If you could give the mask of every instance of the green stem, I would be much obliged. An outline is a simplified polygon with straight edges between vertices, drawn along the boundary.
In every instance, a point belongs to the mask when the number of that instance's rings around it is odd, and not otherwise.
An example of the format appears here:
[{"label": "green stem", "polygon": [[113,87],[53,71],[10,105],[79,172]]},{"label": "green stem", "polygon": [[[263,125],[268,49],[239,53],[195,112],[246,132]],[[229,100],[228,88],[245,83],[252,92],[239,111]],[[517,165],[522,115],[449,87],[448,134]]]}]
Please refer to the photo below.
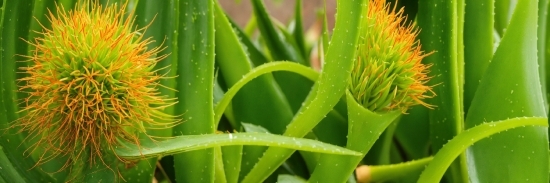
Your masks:
[{"label": "green stem", "polygon": [[245,75],[227,91],[223,97],[215,107],[215,118],[216,126],[220,120],[223,113],[237,92],[245,85],[253,79],[258,77],[264,74],[270,73],[276,71],[287,71],[296,73],[301,75],[311,80],[315,81],[318,77],[318,73],[312,69],[308,67],[301,65],[297,63],[284,61],[278,61],[265,64],[255,68]]},{"label": "green stem", "polygon": [[[425,166],[430,163],[433,159],[433,157],[427,157],[425,158],[397,164],[386,165],[374,166],[368,166],[368,177],[362,182],[386,182],[394,180],[398,180],[403,177],[417,173],[417,177],[421,171],[424,170]],[[358,172],[357,180],[361,180],[361,178]]]},{"label": "green stem", "polygon": [[421,175],[418,182],[439,182],[447,169],[455,159],[457,157],[462,153],[470,146],[476,142],[497,133],[509,130],[510,129],[520,127],[531,126],[529,125],[547,127],[548,125],[547,118],[539,117],[525,117],[523,118],[514,118],[495,122],[485,123],[467,130],[455,137],[441,148],[432,161]]}]

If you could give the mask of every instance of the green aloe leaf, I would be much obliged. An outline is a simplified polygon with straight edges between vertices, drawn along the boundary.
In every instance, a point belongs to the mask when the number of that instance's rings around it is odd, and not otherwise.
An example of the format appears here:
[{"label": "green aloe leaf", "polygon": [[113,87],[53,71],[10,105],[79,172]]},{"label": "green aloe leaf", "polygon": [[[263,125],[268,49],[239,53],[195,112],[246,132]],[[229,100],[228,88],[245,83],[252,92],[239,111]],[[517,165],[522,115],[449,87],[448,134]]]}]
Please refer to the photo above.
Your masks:
[{"label": "green aloe leaf", "polygon": [[304,56],[304,60],[308,61],[309,60],[307,55],[308,55],[306,46],[305,41],[304,31],[303,24],[303,17],[302,13],[303,5],[302,0],[296,0],[295,3],[295,11],[293,24],[294,26],[292,30],[292,34],[297,46],[300,53]]},{"label": "green aloe leaf", "polygon": [[[470,128],[457,136],[447,143],[434,157],[432,161],[421,175],[418,181],[419,183],[430,182],[439,182],[446,170],[457,157],[462,153],[471,145],[475,143],[476,146],[484,141],[488,140],[492,140],[496,138],[500,135],[509,133],[510,131],[526,129],[534,127],[542,128],[543,127],[548,127],[547,117],[521,117],[519,118],[514,118],[493,122],[485,122],[475,127]],[[510,174],[530,174],[531,170],[524,169],[517,172],[508,171],[508,168],[514,168],[511,166],[501,167],[507,170],[500,169],[499,165],[483,165],[476,162],[470,170],[489,169],[495,170],[498,175],[493,176],[489,179],[478,179],[481,177],[489,178],[485,172],[481,174],[470,174],[470,182],[484,182],[488,181],[503,182],[547,182],[542,180],[547,179],[548,171],[545,175],[539,174],[540,177],[516,179],[511,179]],[[531,166],[538,160],[532,159],[543,154],[548,154],[547,150],[538,153],[518,154],[518,158],[523,159],[524,163],[523,169],[527,166]],[[512,156],[505,159],[499,159],[497,160],[508,164]],[[547,165],[548,161],[538,163]],[[486,151],[489,155],[494,153]],[[548,169],[543,168],[540,172]],[[501,146],[503,144],[493,144]],[[525,161],[531,161],[526,164]],[[485,140],[482,139],[489,137]],[[540,166],[535,168],[541,168]]]},{"label": "green aloe leaf", "polygon": [[547,0],[539,0],[538,9],[538,20],[537,43],[537,54],[539,67],[538,67],[542,88],[543,97],[545,102],[545,106],[547,110],[549,109],[548,104],[548,89],[546,66],[547,65],[546,60],[546,51],[545,53],[546,48],[547,30],[548,9],[549,1]]},{"label": "green aloe leaf", "polygon": [[[338,15],[331,43],[327,52],[324,67],[315,85],[302,106],[285,131],[284,135],[294,137],[302,137],[309,133],[332,109],[337,103],[344,93],[352,66],[354,60],[355,50],[358,40],[358,28],[360,19],[357,15],[362,13],[365,5],[363,1],[338,1]],[[262,158],[254,167],[243,180],[243,182],[261,182],[287,159],[295,150],[271,147],[266,152]]]},{"label": "green aloe leaf", "polygon": [[409,179],[413,177],[417,179],[425,168],[427,164],[429,164],[433,160],[433,156],[420,159],[396,164],[373,166],[368,166],[370,175],[369,178],[370,178],[369,182],[387,182],[391,181],[406,182],[414,182]]},{"label": "green aloe leaf", "polygon": [[[259,31],[261,34],[261,39],[265,41],[265,44],[273,60],[284,60],[293,61],[309,67],[309,61],[305,60],[297,48],[294,43],[294,37],[282,30],[278,29],[271,19],[262,0],[251,0],[252,5]],[[293,74],[275,73],[273,75],[292,108],[293,113],[294,112],[298,111],[311,88],[314,83],[302,77]],[[273,130],[268,128],[269,130]]]},{"label": "green aloe leaf", "polygon": [[251,133],[245,132],[243,133],[215,134],[195,135],[186,135],[176,137],[166,140],[142,144],[143,149],[139,150],[133,145],[129,145],[125,147],[118,148],[116,151],[118,156],[125,158],[132,158],[155,157],[199,150],[220,146],[246,145],[263,146],[270,146],[308,151],[322,153],[343,155],[358,156],[361,154],[351,150],[336,146],[309,139],[298,138],[272,134],[262,133]]},{"label": "green aloe leaf", "polygon": [[[271,74],[265,74],[251,81],[241,88],[232,100],[233,112],[237,121],[247,122],[266,127],[275,133],[281,134],[293,115],[290,107],[284,95],[282,95],[280,90]],[[246,53],[237,36],[234,32],[230,24],[219,5],[215,6],[216,45],[225,45],[222,47],[216,47],[216,61],[220,67],[220,72],[228,88],[232,87],[248,73],[252,70],[253,66]]]},{"label": "green aloe leaf", "polygon": [[[545,56],[545,64],[539,66],[544,66],[545,71],[545,75],[543,76],[547,77],[543,80],[541,78],[541,82],[545,81],[546,83],[546,91],[545,95],[549,96],[550,92],[550,84],[547,82],[550,82],[550,64],[546,64],[546,63],[550,62],[550,35],[546,35],[544,44],[545,44],[545,49],[543,50],[539,50],[539,52],[544,52]],[[546,30],[550,30],[549,25],[550,27],[550,18],[547,17],[545,23],[540,24],[540,20],[539,23],[539,29],[540,27],[541,26],[546,26]],[[550,3],[547,3],[546,8],[548,10],[550,10]],[[538,32],[542,34],[540,30]],[[540,40],[541,38],[542,37],[537,38]],[[546,31],[545,34],[547,34]],[[544,87],[544,82],[543,85]]]},{"label": "green aloe leaf", "polygon": [[[170,78],[176,76],[177,69],[173,69],[177,66],[177,57],[178,53],[176,51],[177,42],[175,29],[177,28],[177,24],[175,23],[176,11],[174,11],[176,4],[175,0],[165,0],[161,1],[147,0],[139,0],[136,6],[135,13],[136,18],[135,23],[138,28],[146,28],[143,33],[144,38],[151,38],[150,48],[160,47],[165,48],[157,54],[156,57],[167,56],[162,60],[161,60],[155,65],[155,69],[160,69],[157,74],[162,75],[168,78],[159,80],[159,84],[166,87],[159,87],[158,89],[161,94],[173,98],[175,94],[174,88],[177,80]],[[151,135],[159,136],[163,137],[172,136],[171,128],[164,129],[150,130],[147,132]],[[171,106],[163,110],[166,114],[174,114],[173,107]]]},{"label": "green aloe leaf", "polygon": [[[463,5],[464,1],[434,0],[419,0],[419,7],[417,17],[417,21],[421,31],[419,35],[420,40],[423,49],[427,52],[436,51],[422,61],[427,64],[432,64],[430,75],[433,77],[428,84],[434,86],[433,90],[436,96],[427,102],[436,106],[434,110],[429,110],[430,122],[430,139],[432,143],[432,151],[437,152],[445,143],[463,130],[464,117],[463,98],[464,70],[464,62],[462,52],[462,37]],[[449,181],[454,182],[464,182],[467,178],[465,167],[465,162],[463,157],[458,159],[456,163],[449,171]]]},{"label": "green aloe leaf", "polygon": [[[213,101],[214,61],[214,31],[213,0],[177,0],[176,5],[178,18],[177,27],[177,47],[175,50],[178,54],[176,86],[178,101],[174,108],[174,114],[182,114],[185,121],[173,129],[174,136],[183,135],[210,134],[215,133],[216,127],[214,122]],[[174,156],[174,165],[176,173],[176,180],[182,182],[214,182],[214,148],[209,148],[202,150],[178,154]]]},{"label": "green aloe leaf", "polygon": [[57,0],[57,2],[61,8],[62,5],[65,9],[70,9],[74,7],[76,4],[78,0]]},{"label": "green aloe leaf", "polygon": [[277,180],[277,182],[282,183],[306,183],[307,181],[300,177],[292,175],[284,174],[280,174],[282,175],[278,175]]},{"label": "green aloe leaf", "polygon": [[227,183],[227,177],[226,177],[224,165],[223,160],[221,147],[214,147],[215,153],[215,178],[214,182],[217,183]]},{"label": "green aloe leaf", "polygon": [[273,59],[276,60],[289,60],[297,62],[306,65],[304,58],[301,58],[298,51],[290,48],[283,40],[284,40],[282,36],[278,31],[276,27],[271,20],[271,18],[267,12],[262,0],[251,0],[252,5],[257,24],[261,34],[266,43],[266,45],[269,49]]},{"label": "green aloe leaf", "polygon": [[429,140],[429,121],[428,110],[431,110],[423,106],[413,106],[406,112],[409,114],[402,115],[398,125],[396,129],[395,136],[396,141],[398,141],[406,156],[409,160],[422,158],[428,156],[430,147]]},{"label": "green aloe leaf", "polygon": [[[239,38],[240,42],[246,47],[246,51],[250,60],[253,64],[254,66],[258,66],[268,62],[270,62],[270,61],[256,46],[252,41],[250,37],[239,27],[236,24],[229,16],[226,16],[231,23],[231,25],[235,33]],[[253,14],[252,17],[254,17]]]},{"label": "green aloe leaf", "polygon": [[495,0],[494,3],[495,11],[494,15],[495,17],[495,21],[494,26],[496,31],[500,36],[501,37],[503,36],[510,21],[518,0]]},{"label": "green aloe leaf", "polygon": [[[519,117],[546,117],[546,111],[544,104],[538,72],[537,55],[537,1],[520,0],[517,4],[507,29],[479,86],[478,91],[474,97],[466,119],[466,127],[471,128],[486,121],[496,121]],[[548,182],[548,139],[547,128],[531,126],[512,130],[495,135],[491,138],[479,142],[467,150],[468,163],[470,178],[473,182],[485,182],[489,181],[500,182],[523,182],[527,181],[542,182]]]},{"label": "green aloe leaf", "polygon": [[225,173],[227,182],[230,183],[236,183],[238,182],[241,169],[241,166],[243,147],[242,145],[236,145],[234,146],[226,146],[222,147],[222,155]]},{"label": "green aloe leaf", "polygon": [[25,182],[25,178],[20,174],[6,155],[2,146],[0,146],[0,182],[5,179],[6,180],[10,180],[16,182]]},{"label": "green aloe leaf", "polygon": [[3,1],[2,6],[2,14],[0,28],[0,129],[2,129],[0,133],[0,146],[10,151],[4,151],[5,158],[10,161],[14,168],[13,170],[17,172],[26,180],[32,182],[53,182],[54,179],[37,168],[32,168],[35,164],[33,158],[23,152],[27,149],[27,144],[24,143],[24,133],[18,133],[18,129],[10,128],[11,124],[19,118],[18,108],[17,104],[18,96],[23,94],[17,92],[18,89],[15,81],[22,73],[17,74],[18,67],[28,64],[24,62],[17,62],[25,59],[16,55],[27,55],[28,44],[20,38],[27,38],[29,32],[32,14],[27,11],[33,9],[33,1],[29,0],[23,0],[19,1]]},{"label": "green aloe leaf", "polygon": [[493,14],[494,8],[494,0],[466,0],[466,5],[464,37],[465,76],[464,97],[464,106],[466,110],[468,109],[483,75],[493,56],[493,46],[494,42],[493,37],[493,32],[494,18]]},{"label": "green aloe leaf", "polygon": [[139,182],[139,179],[135,179],[138,177],[122,177],[118,171],[121,170],[124,165],[119,164],[119,162],[116,157],[112,154],[103,154],[102,158],[104,162],[100,163],[93,164],[89,164],[89,162],[85,162],[82,157],[82,162],[77,162],[71,166],[77,169],[71,169],[71,173],[75,173],[75,177],[70,175],[66,181],[67,182],[111,182],[115,183],[129,181],[135,182]]},{"label": "green aloe leaf", "polygon": [[227,91],[223,97],[215,107],[215,119],[216,123],[220,120],[222,115],[226,108],[230,103],[233,98],[241,89],[243,87],[252,80],[262,75],[275,71],[288,71],[300,74],[303,77],[305,77],[311,80],[316,80],[318,76],[318,73],[310,68],[296,63],[284,61],[279,61],[277,62],[273,62],[266,64],[260,66],[255,68],[246,74],[241,77],[243,78],[236,83]]}]

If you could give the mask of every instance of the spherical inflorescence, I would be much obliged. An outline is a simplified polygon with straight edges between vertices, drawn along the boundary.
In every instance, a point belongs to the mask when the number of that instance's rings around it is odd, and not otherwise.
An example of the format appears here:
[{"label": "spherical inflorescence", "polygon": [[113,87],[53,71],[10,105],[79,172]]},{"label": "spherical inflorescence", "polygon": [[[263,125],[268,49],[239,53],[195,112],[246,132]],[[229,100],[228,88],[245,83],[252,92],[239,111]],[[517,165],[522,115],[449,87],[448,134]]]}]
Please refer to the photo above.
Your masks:
[{"label": "spherical inflorescence", "polygon": [[164,108],[174,104],[176,100],[161,95],[157,88],[162,86],[157,82],[165,77],[157,74],[154,65],[166,56],[156,56],[162,49],[158,47],[148,48],[152,40],[143,38],[139,32],[145,29],[135,29],[133,15],[125,16],[126,5],[102,7],[99,3],[86,3],[77,5],[75,9],[68,12],[58,7],[57,16],[50,12],[48,17],[51,22],[51,29],[43,28],[42,36],[29,43],[34,47],[32,55],[27,57],[31,63],[29,67],[20,68],[28,75],[20,80],[20,91],[29,93],[23,102],[27,105],[20,111],[24,114],[15,124],[37,141],[31,150],[39,148],[45,151],[39,161],[44,162],[54,157],[68,155],[72,158],[78,158],[84,155],[90,157],[89,161],[95,162],[104,152],[112,151],[123,141],[139,145],[139,135],[145,133],[146,127],[168,127],[177,123],[175,117],[161,112]]},{"label": "spherical inflorescence", "polygon": [[367,13],[363,20],[361,28],[361,33],[358,45],[356,59],[356,63],[352,71],[351,78],[348,88],[356,100],[366,108],[372,111],[377,112],[396,110],[406,111],[409,106],[420,104],[429,107],[431,106],[421,100],[430,97],[424,94],[428,91],[431,91],[431,87],[425,85],[429,78],[427,74],[429,66],[422,64],[421,61],[427,55],[422,53],[419,42],[415,39],[418,33],[418,29],[414,28],[414,24],[405,26],[406,19],[403,15],[403,8],[397,12],[389,7],[385,0],[368,0]]}]

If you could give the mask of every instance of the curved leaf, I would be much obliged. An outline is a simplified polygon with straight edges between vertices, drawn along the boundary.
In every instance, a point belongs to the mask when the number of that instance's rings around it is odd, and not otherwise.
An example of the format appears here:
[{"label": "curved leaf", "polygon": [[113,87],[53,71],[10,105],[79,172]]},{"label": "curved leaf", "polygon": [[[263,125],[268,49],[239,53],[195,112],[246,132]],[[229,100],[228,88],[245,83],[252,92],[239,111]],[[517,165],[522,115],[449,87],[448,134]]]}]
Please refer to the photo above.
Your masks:
[{"label": "curved leaf", "polygon": [[[278,134],[282,134],[285,127],[291,119],[293,115],[291,108],[271,74],[266,74],[252,80],[245,86],[240,89],[232,101],[233,113],[237,121],[253,123],[267,128],[274,133]],[[243,76],[252,70],[253,66],[243,47],[225,15],[218,4],[215,7],[215,29],[216,27],[215,37],[216,45],[224,45],[215,47],[216,55],[216,62],[219,66],[221,75],[228,89],[244,77]],[[236,125],[235,129],[241,128]]]},{"label": "curved leaf", "polygon": [[[519,0],[513,15],[497,50],[482,79],[472,103],[466,119],[465,127],[473,127],[487,121],[495,121],[518,117],[542,117],[547,115],[542,95],[538,71],[537,50],[537,1],[525,0]],[[533,126],[511,130],[495,135],[491,138],[479,142],[467,150],[468,171],[472,182],[523,182],[527,180],[537,182],[548,182],[548,135],[547,128]]]},{"label": "curved leaf", "polygon": [[142,144],[142,149],[140,150],[132,144],[125,147],[118,148],[116,151],[117,155],[124,158],[132,158],[155,157],[210,148],[220,146],[245,145],[268,146],[293,149],[307,151],[330,154],[358,156],[361,154],[351,150],[309,139],[298,138],[264,133],[248,133],[243,133],[217,134],[195,135],[190,135],[180,136],[167,140],[144,144]]},{"label": "curved leaf", "polygon": [[[364,0],[354,0],[352,1],[338,1],[338,14],[331,43],[327,52],[325,62],[321,73],[312,90],[285,131],[284,135],[295,137],[303,137],[308,133],[328,114],[341,98],[344,93],[354,60],[355,50],[358,40],[358,30],[360,19],[360,15],[365,7]],[[266,152],[262,158],[254,167],[243,180],[243,182],[261,182],[287,159],[295,150],[270,147]]]},{"label": "curved leaf", "polygon": [[[485,138],[495,138],[495,136],[489,137],[490,136],[497,133],[505,134],[510,129],[515,128],[522,129],[531,128],[530,125],[548,127],[547,118],[533,117],[525,117],[523,118],[515,118],[494,122],[484,123],[469,129],[458,135],[446,144],[434,157],[432,161],[421,175],[418,181],[419,183],[430,182],[439,182],[446,170],[454,160],[457,157],[462,153],[471,145]],[[489,182],[516,182],[520,179],[511,180],[507,180],[508,176],[505,171],[499,170],[499,176],[505,179],[494,177]],[[538,156],[534,153],[526,156],[518,156],[522,159],[531,163],[524,163],[528,166],[532,165],[533,161],[530,157]],[[470,174],[474,176],[469,179],[473,182],[479,182],[475,176],[477,174]],[[541,182],[536,179],[523,179],[519,182],[534,181]],[[486,168],[493,169],[500,169],[494,165]],[[538,154],[548,154],[547,150],[537,153]],[[484,168],[483,165],[480,165],[474,168]],[[505,162],[509,159],[498,159],[501,161]],[[529,173],[524,170],[518,173]],[[544,162],[541,162],[547,165],[548,161]],[[509,165],[503,168],[511,168]],[[481,180],[481,182],[487,182],[487,180]]]},{"label": "curved leaf", "polygon": [[433,157],[427,157],[421,159],[405,162],[397,164],[384,165],[374,166],[369,166],[370,172],[370,182],[382,182],[395,181],[406,178],[413,177],[419,178],[421,172],[425,169],[426,165],[430,163],[433,159]]},{"label": "curved leaf", "polygon": [[218,123],[224,111],[238,91],[249,82],[255,78],[264,74],[269,73],[275,71],[288,71],[298,73],[303,76],[311,80],[315,80],[318,76],[317,72],[305,66],[296,63],[283,61],[279,61],[277,62],[273,62],[265,64],[255,68],[249,72],[245,75],[228,90],[223,97],[215,107],[215,119],[216,123]]}]

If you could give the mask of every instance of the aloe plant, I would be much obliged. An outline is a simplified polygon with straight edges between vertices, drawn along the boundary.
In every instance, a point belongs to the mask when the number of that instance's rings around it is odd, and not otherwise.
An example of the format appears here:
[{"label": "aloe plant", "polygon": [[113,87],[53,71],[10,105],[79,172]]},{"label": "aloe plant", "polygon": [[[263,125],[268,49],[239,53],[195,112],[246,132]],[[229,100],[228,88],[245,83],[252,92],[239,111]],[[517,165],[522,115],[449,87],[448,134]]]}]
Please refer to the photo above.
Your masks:
[{"label": "aloe plant", "polygon": [[[356,0],[337,1],[337,14],[334,29],[329,31],[326,12],[320,12],[318,34],[310,41],[305,32],[302,1],[280,2],[295,4],[293,21],[281,23],[272,18],[262,0],[250,0],[253,9],[247,27],[238,27],[217,0],[20,0],[14,1],[0,0],[0,182],[350,182],[548,182],[548,69],[547,0],[414,0],[410,1]],[[320,70],[315,65],[314,58],[320,58]]]}]

